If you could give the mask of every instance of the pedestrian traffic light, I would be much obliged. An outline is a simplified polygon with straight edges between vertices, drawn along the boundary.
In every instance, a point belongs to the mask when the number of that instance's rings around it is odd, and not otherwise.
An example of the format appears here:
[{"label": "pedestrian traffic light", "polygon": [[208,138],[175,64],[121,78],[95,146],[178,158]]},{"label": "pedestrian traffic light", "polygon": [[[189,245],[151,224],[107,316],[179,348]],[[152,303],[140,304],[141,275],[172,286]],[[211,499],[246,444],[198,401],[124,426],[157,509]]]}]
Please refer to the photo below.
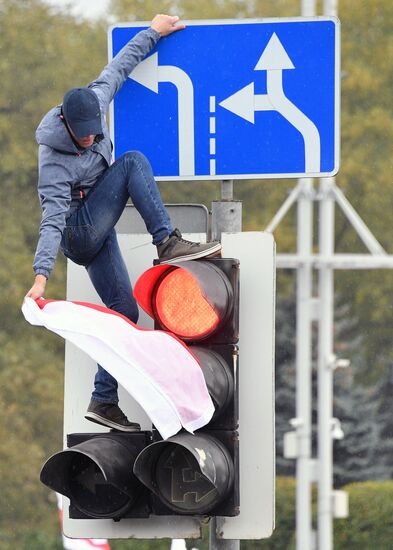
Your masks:
[{"label": "pedestrian traffic light", "polygon": [[238,414],[238,362],[239,260],[220,258],[154,266],[141,276],[135,286],[135,296],[138,302],[154,319],[156,328],[171,332],[187,345],[201,366],[209,393],[215,406],[215,412],[209,424],[192,434],[184,431],[163,441],[157,430],[127,433],[113,431],[102,434],[69,434],[67,438],[68,448],[48,459],[41,470],[41,481],[52,489],[70,498],[70,519],[97,518],[145,518],[151,515],[187,515],[234,516],[239,513]]}]

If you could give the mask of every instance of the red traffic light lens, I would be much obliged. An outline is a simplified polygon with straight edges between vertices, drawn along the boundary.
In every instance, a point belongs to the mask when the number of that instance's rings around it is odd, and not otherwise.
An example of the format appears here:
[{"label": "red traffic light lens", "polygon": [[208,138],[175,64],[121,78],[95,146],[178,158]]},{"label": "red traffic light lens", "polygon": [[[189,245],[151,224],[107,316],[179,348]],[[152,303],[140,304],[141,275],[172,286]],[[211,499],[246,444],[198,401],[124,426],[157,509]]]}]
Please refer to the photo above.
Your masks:
[{"label": "red traffic light lens", "polygon": [[210,303],[205,298],[197,281],[189,271],[179,268],[175,268],[164,276],[157,288],[154,299],[154,310],[161,325],[181,338],[190,339],[201,339],[214,332],[220,323],[221,319]]}]

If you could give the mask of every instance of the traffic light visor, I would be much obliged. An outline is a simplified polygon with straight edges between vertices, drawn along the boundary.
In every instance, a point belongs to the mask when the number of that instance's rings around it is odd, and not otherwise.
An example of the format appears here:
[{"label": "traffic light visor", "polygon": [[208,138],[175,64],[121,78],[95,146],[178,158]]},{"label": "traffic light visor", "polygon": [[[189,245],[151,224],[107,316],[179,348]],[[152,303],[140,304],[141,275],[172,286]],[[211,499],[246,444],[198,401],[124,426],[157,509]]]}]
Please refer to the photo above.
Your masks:
[{"label": "traffic light visor", "polygon": [[132,473],[131,465],[141,446],[125,440],[122,434],[106,434],[102,436],[94,437],[72,447],[53,455],[46,462],[41,470],[40,479],[44,484],[57,492],[70,498],[72,504],[81,512],[89,517],[98,518],[120,518],[133,505],[140,493],[142,486]]}]

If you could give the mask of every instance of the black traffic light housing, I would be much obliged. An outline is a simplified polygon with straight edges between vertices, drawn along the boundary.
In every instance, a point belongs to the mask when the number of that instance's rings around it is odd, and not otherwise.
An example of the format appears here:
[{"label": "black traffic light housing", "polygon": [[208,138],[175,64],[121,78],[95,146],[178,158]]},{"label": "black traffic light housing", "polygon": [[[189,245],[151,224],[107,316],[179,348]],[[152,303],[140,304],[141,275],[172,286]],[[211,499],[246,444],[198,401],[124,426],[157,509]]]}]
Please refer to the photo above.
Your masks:
[{"label": "black traffic light housing", "polygon": [[[154,318],[155,328],[172,331],[177,337],[184,341],[200,363],[208,389],[216,410],[209,424],[196,431],[195,435],[181,433],[163,442],[157,432],[153,432],[154,443],[140,453],[136,461],[134,471],[137,476],[153,493],[152,504],[155,514],[160,515],[176,514],[233,516],[239,514],[239,458],[238,423],[238,350],[237,345],[239,334],[239,261],[231,258],[216,258],[197,261],[178,262],[149,270],[135,285],[135,295],[140,305]],[[210,316],[209,306],[217,315],[217,319],[211,322],[211,330],[206,330],[205,324],[198,325],[198,317]]]},{"label": "black traffic light housing", "polygon": [[239,415],[238,408],[238,360],[239,354],[237,345],[215,345],[203,346],[199,344],[190,346],[190,350],[196,357],[200,363],[208,391],[215,407],[215,412],[211,420],[208,425],[210,429],[223,429],[236,430],[238,427],[238,419]]},{"label": "black traffic light housing", "polygon": [[43,483],[55,491],[66,496],[70,499],[70,518],[77,519],[94,518],[98,519],[107,518],[117,519],[131,517],[148,518],[151,512],[148,492],[135,476],[132,469],[133,463],[138,455],[151,441],[151,432],[126,433],[112,431],[108,433],[86,433],[68,434],[67,439],[68,448],[53,455],[46,462],[42,468],[40,478]]},{"label": "black traffic light housing", "polygon": [[152,509],[156,515],[209,515],[232,516],[239,514],[238,457],[238,439],[236,431],[228,430],[199,430],[193,434],[182,432],[166,440],[162,440],[158,432],[153,432],[154,443],[143,450],[138,457],[134,465],[134,473],[152,492]]}]

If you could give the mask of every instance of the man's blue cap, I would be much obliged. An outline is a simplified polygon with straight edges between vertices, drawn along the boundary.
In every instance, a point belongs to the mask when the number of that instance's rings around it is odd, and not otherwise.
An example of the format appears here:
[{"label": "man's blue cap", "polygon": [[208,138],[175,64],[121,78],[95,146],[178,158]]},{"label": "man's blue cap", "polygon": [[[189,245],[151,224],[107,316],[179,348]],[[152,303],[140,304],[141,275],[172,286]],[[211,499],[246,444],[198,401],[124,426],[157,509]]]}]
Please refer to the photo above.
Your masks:
[{"label": "man's blue cap", "polygon": [[62,109],[63,115],[67,123],[75,134],[77,138],[82,138],[91,135],[97,135],[102,134],[101,115],[99,103],[97,95],[89,88],[84,87],[82,88],[74,88],[70,90],[64,95]]}]

